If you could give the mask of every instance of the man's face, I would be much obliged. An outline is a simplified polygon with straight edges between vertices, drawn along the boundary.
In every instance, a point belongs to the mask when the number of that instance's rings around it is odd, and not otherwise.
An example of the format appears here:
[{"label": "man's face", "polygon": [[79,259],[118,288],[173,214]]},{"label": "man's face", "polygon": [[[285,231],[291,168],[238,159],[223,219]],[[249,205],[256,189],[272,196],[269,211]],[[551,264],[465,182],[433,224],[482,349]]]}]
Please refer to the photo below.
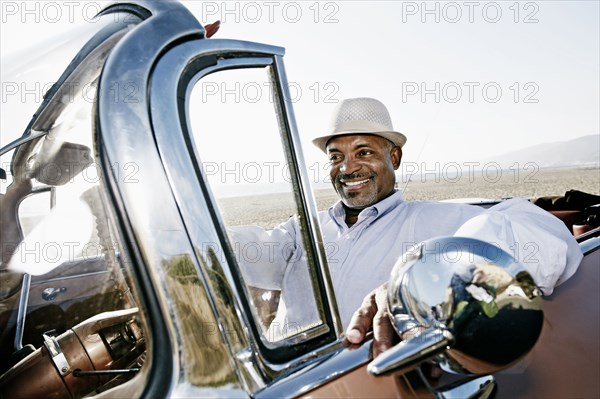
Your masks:
[{"label": "man's face", "polygon": [[401,149],[393,146],[391,142],[381,137],[373,135],[346,135],[333,138],[327,143],[327,153],[331,163],[330,176],[334,187],[343,202],[347,207],[355,209],[363,209],[376,203],[390,195],[393,191],[395,183],[395,177],[394,172],[399,166],[402,154]]}]

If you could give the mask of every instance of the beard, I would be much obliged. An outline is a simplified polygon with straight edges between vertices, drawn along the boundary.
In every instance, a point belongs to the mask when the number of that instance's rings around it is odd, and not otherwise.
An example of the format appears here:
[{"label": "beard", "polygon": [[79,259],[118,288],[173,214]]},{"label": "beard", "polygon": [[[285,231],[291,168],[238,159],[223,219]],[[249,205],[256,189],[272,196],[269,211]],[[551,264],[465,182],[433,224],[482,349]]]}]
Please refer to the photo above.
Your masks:
[{"label": "beard", "polygon": [[[339,174],[334,181],[334,187],[343,203],[349,208],[356,209],[362,209],[372,205],[378,202],[378,191],[376,181],[377,173],[372,173],[367,175],[363,174]],[[345,187],[341,180],[353,180],[355,179],[369,179],[367,186],[359,191],[346,191]]]}]

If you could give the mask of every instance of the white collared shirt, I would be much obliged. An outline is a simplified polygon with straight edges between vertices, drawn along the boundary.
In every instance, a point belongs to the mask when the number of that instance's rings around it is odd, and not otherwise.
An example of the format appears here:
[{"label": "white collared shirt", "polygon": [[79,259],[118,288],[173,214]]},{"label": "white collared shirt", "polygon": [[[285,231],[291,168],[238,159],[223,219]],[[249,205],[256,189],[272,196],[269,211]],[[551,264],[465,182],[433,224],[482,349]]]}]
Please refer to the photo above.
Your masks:
[{"label": "white collared shirt", "polygon": [[[563,223],[552,215],[523,199],[510,199],[487,209],[472,205],[424,201],[404,201],[400,192],[395,193],[376,204],[361,211],[355,224],[349,227],[345,224],[345,212],[341,200],[326,211],[320,212],[319,216],[330,272],[343,325],[347,326],[354,312],[368,293],[389,279],[391,270],[399,257],[416,243],[439,236],[459,236],[476,238],[496,245],[520,260],[546,296],[552,293],[553,288],[567,279],[575,272],[582,258],[579,246]],[[315,305],[311,303],[313,295],[306,265],[306,258],[302,252],[301,236],[296,218],[292,218],[269,232],[254,226],[230,228],[230,236],[234,242],[261,244],[264,249],[260,258],[247,259],[237,256],[247,284],[268,289],[280,289],[286,312],[279,312],[274,324],[298,326],[318,322]]]}]

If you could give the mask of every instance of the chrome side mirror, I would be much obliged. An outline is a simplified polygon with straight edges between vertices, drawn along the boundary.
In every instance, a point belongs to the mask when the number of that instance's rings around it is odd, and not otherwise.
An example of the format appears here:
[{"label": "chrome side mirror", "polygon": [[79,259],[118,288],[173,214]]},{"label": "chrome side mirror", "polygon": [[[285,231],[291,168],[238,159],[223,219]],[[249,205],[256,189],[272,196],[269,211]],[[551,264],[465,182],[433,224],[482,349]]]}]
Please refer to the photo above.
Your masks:
[{"label": "chrome side mirror", "polygon": [[466,374],[486,374],[495,372],[516,362],[530,351],[538,339],[543,323],[541,291],[537,288],[531,276],[520,263],[507,253],[495,246],[476,239],[456,237],[445,237],[422,242],[404,254],[394,267],[388,288],[388,309],[392,322],[403,341],[374,360],[368,367],[369,374],[382,375],[412,368],[424,361],[433,358],[445,371]]}]

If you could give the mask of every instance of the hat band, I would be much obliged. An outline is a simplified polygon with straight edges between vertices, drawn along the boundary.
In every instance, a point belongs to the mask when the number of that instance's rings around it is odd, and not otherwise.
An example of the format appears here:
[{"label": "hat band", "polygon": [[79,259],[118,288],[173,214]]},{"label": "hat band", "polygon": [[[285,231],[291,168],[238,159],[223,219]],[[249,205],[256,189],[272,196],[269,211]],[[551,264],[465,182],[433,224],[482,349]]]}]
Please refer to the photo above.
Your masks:
[{"label": "hat band", "polygon": [[368,133],[374,132],[382,132],[393,131],[392,127],[377,123],[378,122],[359,120],[354,120],[343,123],[336,124],[332,133],[333,134],[344,132]]}]

